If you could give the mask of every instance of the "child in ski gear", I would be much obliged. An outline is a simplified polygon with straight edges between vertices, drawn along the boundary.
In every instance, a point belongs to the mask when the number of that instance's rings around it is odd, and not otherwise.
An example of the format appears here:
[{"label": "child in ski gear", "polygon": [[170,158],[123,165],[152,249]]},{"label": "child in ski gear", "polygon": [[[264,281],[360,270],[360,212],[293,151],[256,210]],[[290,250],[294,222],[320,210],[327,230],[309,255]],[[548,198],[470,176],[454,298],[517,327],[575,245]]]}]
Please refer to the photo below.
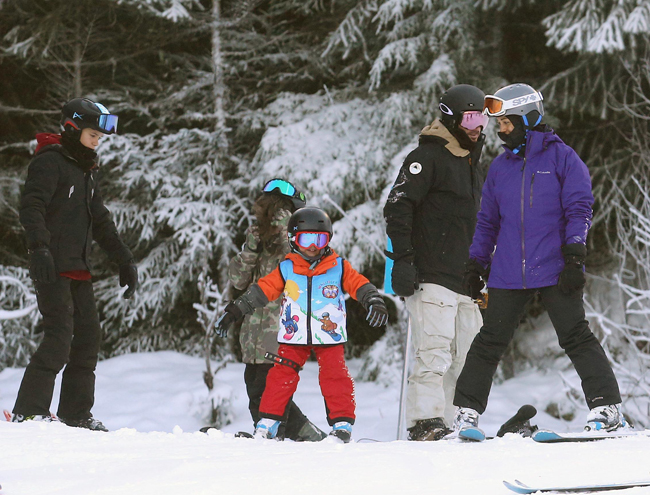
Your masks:
[{"label": "child in ski gear", "polygon": [[518,325],[526,303],[539,293],[556,331],[560,345],[568,355],[581,379],[587,405],[590,409],[586,429],[614,430],[627,425],[620,411],[621,398],[615,376],[600,343],[592,333],[586,320],[582,297],[587,234],[591,224],[593,199],[589,171],[576,152],[562,141],[549,126],[541,123],[544,112],[541,94],[526,84],[512,84],[485,98],[485,114],[497,118],[505,151],[493,161],[486,178],[476,230],[470,250],[466,281],[475,291],[486,277],[490,296],[483,326],[471,345],[463,370],[458,380],[454,402],[459,407],[455,429],[477,427],[479,415],[485,411],[493,376],[500,360]]},{"label": "child in ski gear", "polygon": [[25,230],[29,257],[30,274],[35,286],[39,310],[43,318],[39,325],[44,338],[26,368],[13,411],[12,421],[19,422],[29,419],[52,419],[49,411],[56,377],[64,366],[57,417],[68,425],[96,430],[107,431],[101,423],[92,417],[91,411],[94,401],[95,371],[101,340],[101,330],[92,287],[90,256],[91,244],[94,239],[119,267],[120,286],[129,286],[122,297],[131,298],[138,285],[137,269],[131,252],[121,240],[110,214],[103,203],[97,176],[97,156],[94,150],[103,135],[117,132],[117,116],[111,114],[103,105],[84,98],[74,98],[63,106],[61,123],[63,134],[38,134],[35,156],[29,166],[20,209],[20,220]]},{"label": "child in ski gear", "polygon": [[[350,440],[351,427],[355,419],[354,386],[345,363],[343,345],[347,339],[346,316],[344,291],[360,302],[368,312],[367,319],[373,328],[387,324],[388,314],[383,299],[375,287],[363,276],[354,270],[349,262],[338,256],[329,246],[332,235],[332,224],[327,214],[318,208],[306,207],[298,210],[291,216],[288,226],[288,239],[292,252],[268,275],[259,279],[243,296],[228,304],[216,325],[217,334],[224,336],[235,321],[283,295],[277,340],[280,344],[278,353],[283,362],[276,363],[269,373],[259,409],[261,418],[256,427],[256,436],[275,438],[281,422],[285,420],[287,404],[295,392],[299,378],[298,372],[313,351],[319,363],[319,381],[326,405],[328,422],[333,429],[330,434],[346,441]],[[321,321],[325,312],[336,326],[328,331],[323,329]]]},{"label": "child in ski gear", "polygon": [[[229,278],[234,288],[240,290],[246,290],[250,285],[271,272],[290,251],[287,235],[287,224],[292,213],[297,209],[305,206],[305,195],[289,182],[278,178],[267,181],[253,207],[255,222],[250,225],[246,232],[246,241],[241,251],[229,262]],[[242,352],[242,360],[245,364],[244,379],[249,400],[249,410],[255,426],[259,420],[259,406],[266,383],[266,377],[273,364],[264,358],[267,352],[277,354],[278,350],[277,333],[277,317],[280,311],[281,297],[265,306],[244,317],[239,336]],[[289,403],[285,431],[279,433],[295,441],[318,441],[327,436],[305,416],[292,399]]]},{"label": "child in ski gear", "polygon": [[418,147],[406,157],[384,208],[387,233],[394,251],[386,254],[394,260],[391,280],[394,293],[405,298],[411,324],[415,357],[414,369],[408,381],[406,415],[409,440],[437,440],[449,433],[455,410],[452,403],[457,378],[463,366],[467,351],[482,322],[480,311],[463,287],[464,263],[468,256],[479,207],[482,180],[478,165],[485,137],[483,132],[488,120],[482,113],[484,93],[474,86],[463,84],[448,89],[439,100],[440,117],[421,131]]}]

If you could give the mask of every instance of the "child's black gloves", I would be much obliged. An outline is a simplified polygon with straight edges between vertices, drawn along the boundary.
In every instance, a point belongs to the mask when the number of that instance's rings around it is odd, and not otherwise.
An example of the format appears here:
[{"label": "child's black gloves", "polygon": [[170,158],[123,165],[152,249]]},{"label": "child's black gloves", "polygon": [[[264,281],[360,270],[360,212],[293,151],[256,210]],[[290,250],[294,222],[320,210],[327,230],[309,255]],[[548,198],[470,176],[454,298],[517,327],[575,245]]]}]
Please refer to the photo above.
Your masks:
[{"label": "child's black gloves", "polygon": [[224,338],[227,336],[229,330],[233,325],[238,320],[243,317],[243,312],[233,303],[235,302],[231,302],[225,307],[224,312],[218,320],[215,325],[215,330],[218,336]]},{"label": "child's black gloves", "polygon": [[366,308],[368,312],[366,319],[371,327],[379,327],[385,325],[388,321],[388,313],[387,308],[381,296],[376,297],[378,298],[372,298],[369,300],[369,304]]},{"label": "child's black gloves", "polygon": [[388,311],[383,299],[374,285],[370,283],[366,283],[358,289],[356,296],[358,300],[364,307],[368,311],[366,319],[371,327],[379,327],[385,325],[388,321]]}]

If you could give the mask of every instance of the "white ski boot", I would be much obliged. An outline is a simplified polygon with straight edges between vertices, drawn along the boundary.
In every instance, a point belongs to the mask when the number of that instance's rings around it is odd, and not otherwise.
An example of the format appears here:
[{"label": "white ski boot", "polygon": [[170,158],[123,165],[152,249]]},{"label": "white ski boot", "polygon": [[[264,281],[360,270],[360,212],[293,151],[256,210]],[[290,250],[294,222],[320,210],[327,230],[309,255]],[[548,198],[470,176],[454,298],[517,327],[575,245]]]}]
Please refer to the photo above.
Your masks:
[{"label": "white ski boot", "polygon": [[630,428],[621,411],[621,403],[603,406],[598,406],[590,410],[590,411],[587,417],[587,423],[584,429],[586,431],[604,431],[609,432],[619,430],[625,430]]}]

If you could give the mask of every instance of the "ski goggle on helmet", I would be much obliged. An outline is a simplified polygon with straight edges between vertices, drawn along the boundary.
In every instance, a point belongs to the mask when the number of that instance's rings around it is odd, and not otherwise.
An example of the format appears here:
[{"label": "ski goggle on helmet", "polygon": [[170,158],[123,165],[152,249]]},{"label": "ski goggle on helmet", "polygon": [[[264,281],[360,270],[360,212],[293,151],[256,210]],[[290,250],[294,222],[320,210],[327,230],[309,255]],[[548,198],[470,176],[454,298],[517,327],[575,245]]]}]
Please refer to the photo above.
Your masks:
[{"label": "ski goggle on helmet", "polygon": [[527,113],[525,112],[510,112],[512,110],[530,106],[533,104],[538,107],[543,99],[541,92],[533,90],[531,87],[532,92],[509,99],[505,99],[495,95],[486,95],[484,102],[483,113],[490,117],[498,117],[511,114]]},{"label": "ski goggle on helmet", "polygon": [[117,132],[118,122],[118,116],[110,113],[108,109],[102,104],[86,98],[74,98],[66,103],[62,109],[62,117],[61,124],[63,127],[70,126],[74,129],[81,130],[85,128],[90,128],[106,134],[113,134]]},{"label": "ski goggle on helmet", "polygon": [[487,115],[485,115],[480,111],[465,111],[463,114],[460,125],[461,126],[469,130],[473,130],[479,127],[483,127],[484,130],[488,123],[489,119]]},{"label": "ski goggle on helmet", "polygon": [[291,183],[285,180],[276,178],[270,180],[264,185],[263,190],[264,193],[268,193],[277,192],[292,199],[296,208],[305,206],[306,202],[306,198],[304,194],[296,189],[296,187]]},{"label": "ski goggle on helmet", "polygon": [[330,234],[325,232],[301,232],[296,235],[295,239],[295,243],[299,246],[305,249],[308,249],[313,246],[318,249],[322,249],[326,247],[329,243],[330,239]]}]

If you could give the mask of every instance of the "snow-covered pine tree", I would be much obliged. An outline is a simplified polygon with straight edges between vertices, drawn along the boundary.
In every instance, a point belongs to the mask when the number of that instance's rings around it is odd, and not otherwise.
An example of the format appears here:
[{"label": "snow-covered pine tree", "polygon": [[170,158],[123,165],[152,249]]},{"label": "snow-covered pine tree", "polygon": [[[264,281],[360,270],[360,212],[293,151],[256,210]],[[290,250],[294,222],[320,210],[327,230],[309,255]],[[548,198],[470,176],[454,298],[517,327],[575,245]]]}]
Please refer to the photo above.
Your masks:
[{"label": "snow-covered pine tree", "polygon": [[[145,106],[151,121],[148,133],[111,136],[102,151],[111,179],[111,191],[118,200],[111,204],[121,227],[128,233],[142,260],[143,286],[133,305],[119,299],[114,280],[101,282],[99,293],[110,330],[111,352],[169,347],[195,353],[200,351],[206,330],[205,288],[216,287],[209,293],[220,294],[220,305],[211,306],[210,313],[220,310],[227,297],[227,286],[224,268],[236,249],[235,238],[245,229],[250,219],[250,197],[258,193],[260,187],[251,185],[249,160],[253,157],[260,131],[242,123],[255,108],[267,102],[285,85],[313,84],[310,74],[317,72],[317,57],[308,58],[310,33],[292,32],[304,29],[304,22],[281,20],[290,12],[299,11],[297,2],[275,2],[271,7],[259,2],[211,2],[205,4],[205,12],[190,11],[190,17],[177,19],[177,30],[199,33],[186,60],[175,60],[179,67],[169,79],[170,85]],[[202,307],[198,326],[194,307],[197,303]]]},{"label": "snow-covered pine tree", "polygon": [[[309,203],[325,208],[335,221],[333,247],[369,276],[379,287],[383,286],[385,227],[382,211],[388,192],[406,154],[415,147],[419,130],[432,121],[437,112],[437,101],[443,91],[457,82],[480,84],[483,68],[472,53],[481,41],[473,27],[481,22],[473,3],[419,0],[361,0],[335,5],[332,9],[341,20],[325,41],[323,55],[325,61],[338,71],[339,78],[317,93],[309,95],[286,93],[250,118],[259,126],[267,128],[254,161],[257,185],[273,176],[288,177],[307,192]],[[393,331],[403,335],[406,324],[401,311],[401,316],[385,337],[390,349],[401,346],[404,339],[394,338]],[[367,362],[365,376],[369,379],[377,378],[374,370],[382,367],[375,362]],[[385,353],[371,353],[370,356],[394,355],[391,350]]]}]

